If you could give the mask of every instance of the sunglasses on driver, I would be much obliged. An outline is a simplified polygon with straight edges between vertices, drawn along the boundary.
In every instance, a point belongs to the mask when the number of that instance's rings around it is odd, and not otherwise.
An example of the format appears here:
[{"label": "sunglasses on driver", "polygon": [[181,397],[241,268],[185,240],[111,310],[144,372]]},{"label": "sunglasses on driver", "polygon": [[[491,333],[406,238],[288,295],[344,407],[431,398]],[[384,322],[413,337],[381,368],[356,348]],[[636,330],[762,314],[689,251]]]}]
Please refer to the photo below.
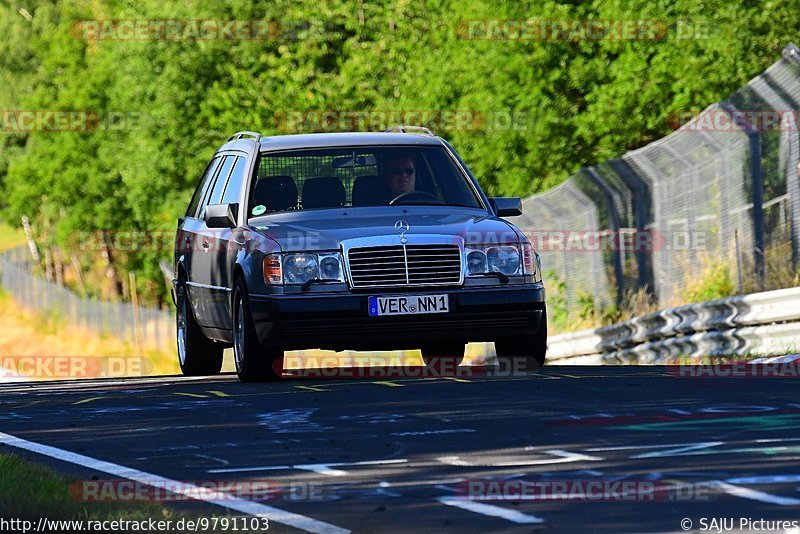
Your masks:
[{"label": "sunglasses on driver", "polygon": [[399,168],[395,168],[391,169],[391,174],[395,175],[399,175],[404,173],[409,176],[413,175],[415,173],[415,169],[413,167],[409,167],[401,168],[397,167]]}]

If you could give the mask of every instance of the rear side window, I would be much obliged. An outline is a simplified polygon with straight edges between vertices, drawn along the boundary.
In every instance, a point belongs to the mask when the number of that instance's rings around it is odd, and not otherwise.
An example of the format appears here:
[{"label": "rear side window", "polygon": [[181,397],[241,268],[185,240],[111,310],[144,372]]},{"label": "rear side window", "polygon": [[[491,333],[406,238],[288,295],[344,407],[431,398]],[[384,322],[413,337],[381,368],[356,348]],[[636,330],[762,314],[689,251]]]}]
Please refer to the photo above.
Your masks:
[{"label": "rear side window", "polygon": [[216,169],[219,165],[221,158],[219,157],[214,157],[206,168],[202,177],[193,195],[186,213],[186,217],[195,217],[202,198],[204,196],[209,184],[210,180],[215,174]]},{"label": "rear side window", "polygon": [[232,171],[226,187],[223,194],[221,204],[238,203],[242,184],[245,173],[246,163],[246,158],[242,157],[237,157]]},{"label": "rear side window", "polygon": [[235,160],[235,156],[226,156],[224,159],[219,172],[206,201],[203,204],[203,209],[201,209],[200,218],[204,218],[205,206],[219,204],[221,199],[223,190],[227,181],[228,176]]}]

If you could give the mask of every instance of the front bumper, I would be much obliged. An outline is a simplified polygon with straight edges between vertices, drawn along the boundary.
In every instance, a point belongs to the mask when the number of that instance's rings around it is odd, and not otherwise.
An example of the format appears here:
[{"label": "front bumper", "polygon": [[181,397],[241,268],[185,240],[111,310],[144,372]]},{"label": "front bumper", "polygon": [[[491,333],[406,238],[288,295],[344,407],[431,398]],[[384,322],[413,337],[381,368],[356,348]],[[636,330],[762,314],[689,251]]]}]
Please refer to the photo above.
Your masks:
[{"label": "front bumper", "polygon": [[541,319],[545,308],[545,291],[541,284],[448,289],[442,288],[413,291],[414,294],[448,294],[450,299],[450,313],[379,317],[369,317],[368,312],[369,296],[403,294],[389,290],[358,294],[273,295],[250,295],[250,306],[259,340],[264,345],[281,347],[287,350],[319,348],[331,350],[390,350],[419,348],[424,341],[455,340],[466,342],[492,341],[505,336],[533,335],[541,328],[547,328]]}]

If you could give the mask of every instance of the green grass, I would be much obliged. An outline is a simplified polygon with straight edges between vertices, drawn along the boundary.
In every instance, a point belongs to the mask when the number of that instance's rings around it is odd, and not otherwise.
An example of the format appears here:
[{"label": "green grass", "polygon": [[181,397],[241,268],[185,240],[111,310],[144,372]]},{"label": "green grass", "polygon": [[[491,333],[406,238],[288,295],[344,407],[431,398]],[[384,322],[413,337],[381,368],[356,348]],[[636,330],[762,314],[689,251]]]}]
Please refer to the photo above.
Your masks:
[{"label": "green grass", "polygon": [[176,513],[155,503],[83,502],[72,497],[69,491],[69,486],[72,481],[44,467],[37,465],[13,455],[3,454],[0,458],[0,516],[28,519],[37,519],[43,516],[55,519],[95,519],[99,520],[120,518],[141,519],[153,518],[166,519],[174,518]]},{"label": "green grass", "polygon": [[[34,521],[34,526],[41,517],[53,520],[113,521],[117,520],[140,521],[172,521],[173,531],[178,521],[184,521],[215,517],[220,519],[231,517],[224,514],[205,512],[190,513],[177,511],[155,502],[85,502],[72,495],[81,487],[76,485],[70,493],[70,485],[77,482],[46,468],[11,454],[0,454],[0,517]],[[200,528],[197,532],[226,532],[220,528],[216,530]],[[240,528],[239,532],[249,532]]]},{"label": "green grass", "polygon": [[715,300],[736,295],[737,289],[733,277],[731,266],[725,261],[708,265],[692,276],[687,278],[684,288],[680,293],[680,301],[687,304]]},{"label": "green grass", "polygon": [[719,356],[692,356],[685,354],[677,356],[671,359],[669,364],[678,365],[694,365],[729,364],[735,362],[745,362],[761,358],[774,358],[797,354],[799,349],[793,345],[785,348],[780,352],[766,354],[755,352],[749,352],[741,355]]},{"label": "green grass", "polygon": [[[720,299],[738,295],[736,262],[713,256],[701,257],[695,264],[685,266],[685,279],[677,288],[672,298],[665,302],[656,302],[645,290],[627,291],[619,308],[613,304],[604,306],[598,305],[590,294],[579,294],[576,305],[568,308],[565,296],[568,282],[552,271],[545,274],[545,281],[548,291],[548,312],[552,335],[584,329],[606,326],[668,308]],[[791,261],[791,243],[781,243],[767,248],[764,286],[760,287],[754,274],[755,267],[749,257],[745,257],[740,267],[742,271],[742,294],[746,294],[792,287],[800,286],[800,270],[794,268]],[[688,258],[677,258],[677,262],[687,262]]]},{"label": "green grass", "polygon": [[8,225],[7,223],[0,221],[0,252],[25,244],[26,240],[25,235],[22,229]]}]

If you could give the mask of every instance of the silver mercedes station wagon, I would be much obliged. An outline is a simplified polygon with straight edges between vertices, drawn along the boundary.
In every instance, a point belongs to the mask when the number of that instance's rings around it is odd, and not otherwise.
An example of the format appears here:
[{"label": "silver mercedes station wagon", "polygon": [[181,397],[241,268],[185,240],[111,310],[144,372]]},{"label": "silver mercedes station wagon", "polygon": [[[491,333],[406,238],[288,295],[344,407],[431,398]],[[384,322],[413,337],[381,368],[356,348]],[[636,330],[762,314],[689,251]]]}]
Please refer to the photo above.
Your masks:
[{"label": "silver mercedes station wagon", "polygon": [[520,198],[488,198],[462,159],[445,140],[420,127],[397,127],[381,133],[332,133],[264,137],[254,132],[238,132],[217,150],[204,172],[184,216],[179,221],[175,249],[174,297],[177,308],[178,355],[184,375],[213,375],[221,370],[223,349],[232,345],[237,373],[241,381],[271,380],[281,376],[284,351],[316,348],[332,350],[383,350],[420,349],[427,366],[444,361],[460,364],[467,342],[494,342],[499,363],[534,369],[544,364],[547,344],[545,295],[539,257],[523,233],[504,218],[522,214]]}]

